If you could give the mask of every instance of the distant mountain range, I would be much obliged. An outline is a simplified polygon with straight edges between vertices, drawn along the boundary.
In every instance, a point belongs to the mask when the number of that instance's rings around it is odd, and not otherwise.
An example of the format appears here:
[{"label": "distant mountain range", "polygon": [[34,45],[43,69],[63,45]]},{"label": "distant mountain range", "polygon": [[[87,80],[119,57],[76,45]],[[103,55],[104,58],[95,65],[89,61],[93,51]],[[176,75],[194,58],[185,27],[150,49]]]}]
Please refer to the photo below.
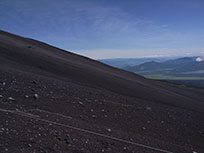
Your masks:
[{"label": "distant mountain range", "polygon": [[167,76],[186,77],[204,77],[204,58],[202,57],[182,57],[184,58],[180,58],[172,60],[168,60],[164,62],[150,61],[152,62],[146,62],[142,64],[133,66],[126,66],[122,68],[124,69],[131,72],[137,73],[141,75],[160,75]]},{"label": "distant mountain range", "polygon": [[158,62],[162,62],[172,59],[179,58],[177,57],[156,57],[152,58],[119,58],[107,59],[103,59],[97,60],[108,65],[119,68],[123,68],[127,66],[134,66],[142,64],[146,62],[150,62],[153,61]]}]

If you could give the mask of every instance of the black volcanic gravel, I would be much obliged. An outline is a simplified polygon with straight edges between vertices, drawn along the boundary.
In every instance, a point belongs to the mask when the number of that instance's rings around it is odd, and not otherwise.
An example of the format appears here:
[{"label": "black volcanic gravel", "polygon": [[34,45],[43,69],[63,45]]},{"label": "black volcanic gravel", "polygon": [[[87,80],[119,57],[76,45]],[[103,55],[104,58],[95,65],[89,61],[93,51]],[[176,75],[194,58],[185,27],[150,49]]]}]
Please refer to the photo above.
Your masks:
[{"label": "black volcanic gravel", "polygon": [[[24,74],[19,72],[1,72],[0,75],[1,80],[0,89],[3,96],[0,100],[0,109],[17,110],[39,116],[43,119],[59,123],[84,129],[114,137],[139,143],[154,147],[176,152],[191,152],[195,150],[199,151],[203,149],[204,131],[204,124],[202,114],[187,110],[164,105],[147,102],[132,98],[119,95],[108,91],[90,88],[81,86],[66,82],[56,81],[50,79],[28,74]],[[29,118],[16,114],[0,112],[1,116],[0,121],[0,147],[3,152],[91,152],[157,152],[153,150],[113,140],[99,136],[44,122],[31,118]],[[39,96],[38,100],[32,96],[37,93]],[[8,100],[7,97],[13,97],[16,101]],[[34,79],[36,83],[32,83]]]}]

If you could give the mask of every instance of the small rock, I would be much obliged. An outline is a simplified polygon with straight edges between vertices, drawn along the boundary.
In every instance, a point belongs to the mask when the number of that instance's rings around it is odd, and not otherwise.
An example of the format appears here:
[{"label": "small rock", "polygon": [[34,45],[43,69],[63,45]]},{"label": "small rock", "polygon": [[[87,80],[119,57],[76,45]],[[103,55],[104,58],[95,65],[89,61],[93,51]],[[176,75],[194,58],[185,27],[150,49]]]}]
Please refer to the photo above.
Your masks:
[{"label": "small rock", "polygon": [[113,131],[109,128],[106,130],[109,132]]},{"label": "small rock", "polygon": [[146,130],[146,127],[142,127],[143,130]]},{"label": "small rock", "polygon": [[33,84],[37,84],[37,82],[33,80]]},{"label": "small rock", "polygon": [[30,144],[28,144],[28,147],[31,148],[33,146]]},{"label": "small rock", "polygon": [[88,138],[85,142],[87,145],[89,143],[89,139]]},{"label": "small rock", "polygon": [[0,94],[0,98],[3,98],[2,94],[1,96]]},{"label": "small rock", "polygon": [[62,141],[61,137],[56,138],[60,141]]},{"label": "small rock", "polygon": [[7,84],[4,82],[1,84],[4,86]]},{"label": "small rock", "polygon": [[96,115],[92,115],[92,118],[97,118]]},{"label": "small rock", "polygon": [[69,142],[67,138],[64,139],[64,140],[66,144],[69,144]]},{"label": "small rock", "polygon": [[146,111],[147,110],[151,111],[153,109],[150,107],[146,107]]},{"label": "small rock", "polygon": [[39,97],[39,95],[38,94],[34,94],[34,99],[38,99]]},{"label": "small rock", "polygon": [[79,101],[81,102],[77,102],[81,105],[83,105],[83,102]]},{"label": "small rock", "polygon": [[25,98],[29,98],[29,96],[27,95],[25,95]]},{"label": "small rock", "polygon": [[8,100],[13,101],[14,101],[16,100],[12,97],[8,97]]}]

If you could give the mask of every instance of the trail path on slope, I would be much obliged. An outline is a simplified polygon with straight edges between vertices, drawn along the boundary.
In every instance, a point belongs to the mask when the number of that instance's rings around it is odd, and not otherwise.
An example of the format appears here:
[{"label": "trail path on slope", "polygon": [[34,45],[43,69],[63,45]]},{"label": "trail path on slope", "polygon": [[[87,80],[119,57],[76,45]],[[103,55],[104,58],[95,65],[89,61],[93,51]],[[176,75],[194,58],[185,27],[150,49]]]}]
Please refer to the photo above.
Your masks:
[{"label": "trail path on slope", "polygon": [[[61,127],[68,128],[82,132],[90,134],[101,137],[124,143],[131,144],[129,145],[134,145],[140,147],[152,150],[164,153],[173,153],[173,152],[166,150],[154,147],[149,146],[147,145],[134,142],[130,141],[115,137],[99,133],[84,129],[68,125],[52,121],[44,119],[43,120],[40,116],[29,113],[23,112],[24,111],[14,110],[9,110],[0,108],[0,111],[5,113],[9,113],[17,115],[28,118],[30,118],[47,123],[50,123]],[[36,109],[37,111],[46,112],[51,114],[55,114],[56,115],[65,117],[70,119],[71,117],[63,115],[63,114],[48,112],[50,111],[39,110],[41,109]],[[33,108],[32,110],[34,110]]]}]

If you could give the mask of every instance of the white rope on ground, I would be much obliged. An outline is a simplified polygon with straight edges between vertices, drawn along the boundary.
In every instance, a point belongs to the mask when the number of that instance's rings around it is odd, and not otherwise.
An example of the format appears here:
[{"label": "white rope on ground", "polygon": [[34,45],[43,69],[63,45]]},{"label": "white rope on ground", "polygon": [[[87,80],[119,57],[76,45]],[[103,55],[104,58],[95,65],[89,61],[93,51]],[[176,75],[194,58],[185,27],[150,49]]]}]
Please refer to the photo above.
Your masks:
[{"label": "white rope on ground", "polygon": [[28,109],[30,110],[26,110],[26,112],[33,111],[37,111],[51,114],[61,116],[68,119],[72,119],[72,117],[68,116],[58,113],[50,112],[45,110],[37,109]]},{"label": "white rope on ground", "polygon": [[11,110],[1,109],[0,107],[0,111],[3,112],[10,113],[18,115],[29,118],[36,119],[36,120],[44,122],[53,124],[59,126],[72,129],[75,130],[87,133],[98,136],[113,140],[129,144],[148,149],[161,152],[166,153],[173,153],[173,152],[158,148],[149,146],[147,145],[142,144],[134,142],[133,142],[119,138],[113,137],[114,136],[110,136],[103,134],[102,134],[95,132],[80,128],[64,124],[55,122],[40,118],[41,117],[37,117],[34,115],[30,115],[30,113],[26,113],[24,112],[22,113],[21,111]]},{"label": "white rope on ground", "polygon": [[40,116],[39,115],[35,115],[30,113],[22,112],[24,111],[15,110],[15,113],[19,113],[20,115],[31,116],[40,118]]}]

